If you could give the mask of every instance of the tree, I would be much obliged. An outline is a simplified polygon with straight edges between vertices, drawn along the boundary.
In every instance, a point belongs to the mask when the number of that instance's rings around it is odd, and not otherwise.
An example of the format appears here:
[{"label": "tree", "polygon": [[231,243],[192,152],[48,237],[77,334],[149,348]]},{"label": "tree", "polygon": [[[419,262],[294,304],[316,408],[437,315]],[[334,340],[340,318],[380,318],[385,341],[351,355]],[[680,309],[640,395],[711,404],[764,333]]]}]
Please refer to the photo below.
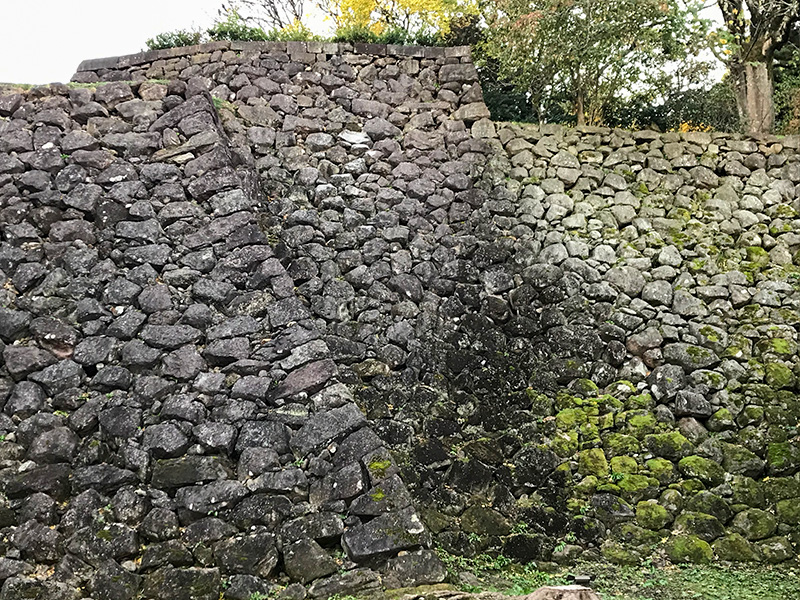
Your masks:
[{"label": "tree", "polygon": [[287,28],[301,22],[304,14],[304,0],[235,0],[228,5],[223,5],[221,12],[226,13],[234,12],[238,15],[245,14],[247,20],[253,21],[266,30]]},{"label": "tree", "polygon": [[698,7],[681,7],[673,0],[498,0],[487,14],[490,34],[485,50],[498,62],[500,78],[510,81],[527,94],[542,118],[546,99],[561,96],[569,99],[577,124],[601,123],[605,105],[621,94],[654,85],[668,62],[685,58],[690,44],[704,35],[704,23],[696,17]]},{"label": "tree", "polygon": [[338,31],[366,30],[378,34],[395,31],[405,34],[405,39],[412,39],[416,37],[436,34],[443,37],[448,35],[451,22],[475,14],[476,8],[471,1],[453,0],[319,0],[319,7],[334,20]]},{"label": "tree", "polygon": [[800,3],[796,0],[717,0],[725,23],[725,30],[716,36],[719,43],[715,54],[727,64],[733,81],[739,113],[746,132],[755,135],[770,133],[775,123],[773,60],[776,52],[788,42],[793,27],[800,17]]}]

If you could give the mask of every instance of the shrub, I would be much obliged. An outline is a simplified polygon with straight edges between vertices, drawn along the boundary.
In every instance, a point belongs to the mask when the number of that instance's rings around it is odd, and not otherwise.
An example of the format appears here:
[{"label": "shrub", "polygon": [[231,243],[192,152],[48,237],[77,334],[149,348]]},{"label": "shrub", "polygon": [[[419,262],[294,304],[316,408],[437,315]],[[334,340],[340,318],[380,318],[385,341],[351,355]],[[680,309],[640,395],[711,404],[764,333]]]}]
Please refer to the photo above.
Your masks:
[{"label": "shrub", "polygon": [[324,38],[315,34],[303,24],[298,21],[282,29],[274,29],[266,33],[266,39],[273,41],[324,41]]},{"label": "shrub", "polygon": [[335,42],[356,43],[364,43],[435,46],[444,45],[445,41],[439,33],[431,33],[423,31],[412,34],[400,27],[389,28],[382,31],[377,31],[365,25],[349,25],[338,28],[331,41]]},{"label": "shrub", "polygon": [[269,40],[268,35],[261,27],[250,27],[235,9],[225,11],[225,19],[215,21],[212,27],[206,31],[210,39],[214,41],[265,41]]},{"label": "shrub", "polygon": [[382,43],[401,44],[406,42],[408,37],[407,32],[401,29],[391,29],[381,32],[377,32],[373,29],[364,25],[346,25],[336,30],[333,38],[333,42],[363,43]]},{"label": "shrub", "polygon": [[774,92],[776,119],[776,132],[784,134],[795,134],[800,132],[800,50],[793,44],[789,44],[776,55],[775,62],[775,88]]},{"label": "shrub", "polygon": [[662,102],[657,103],[646,97],[636,97],[626,100],[619,100],[611,105],[603,116],[605,125],[634,129],[655,126],[662,131],[676,130],[681,131],[695,130],[704,131],[713,130],[731,132],[740,131],[740,122],[733,90],[729,81],[724,80],[706,89],[697,89],[668,92]]},{"label": "shrub", "polygon": [[148,50],[155,50],[194,45],[201,43],[202,39],[202,33],[197,31],[181,30],[161,33],[154,37],[147,40],[146,43]]}]

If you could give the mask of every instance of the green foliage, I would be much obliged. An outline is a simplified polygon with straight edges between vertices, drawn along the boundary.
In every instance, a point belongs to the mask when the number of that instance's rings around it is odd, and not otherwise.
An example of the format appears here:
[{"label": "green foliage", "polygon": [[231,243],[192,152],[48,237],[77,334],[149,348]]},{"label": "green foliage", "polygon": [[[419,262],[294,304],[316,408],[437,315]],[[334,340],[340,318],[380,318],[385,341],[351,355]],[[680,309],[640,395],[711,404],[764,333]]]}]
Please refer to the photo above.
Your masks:
[{"label": "green foliage", "polygon": [[300,22],[295,23],[283,28],[270,30],[266,34],[267,40],[272,41],[324,41],[324,38],[313,33],[310,29]]},{"label": "green foliage", "polygon": [[485,48],[487,55],[497,62],[499,79],[507,81],[528,96],[541,121],[545,110],[553,111],[552,102],[561,105],[564,113],[574,115],[577,122],[601,123],[604,109],[614,98],[631,94],[636,90],[658,88],[666,68],[673,61],[686,60],[691,44],[704,34],[705,22],[697,17],[698,7],[681,8],[676,2],[662,2],[655,0],[621,0],[614,2],[599,0],[498,0],[485,14],[490,27]]},{"label": "green foliage", "polygon": [[212,25],[205,33],[180,30],[160,34],[154,38],[147,40],[146,45],[149,50],[153,50],[192,45],[212,41],[325,41],[322,37],[315,34],[302,23],[297,22],[282,28],[277,28],[266,31],[260,27],[253,27],[240,15],[236,9],[227,9]]},{"label": "green foliage", "polygon": [[378,32],[372,28],[357,24],[343,26],[337,29],[331,41],[335,42],[410,45],[437,46],[449,45],[444,37],[437,33],[421,32],[411,33],[401,27],[390,27]]},{"label": "green foliage", "polygon": [[218,110],[226,109],[236,114],[236,107],[230,102],[213,96],[212,100],[215,107]]},{"label": "green foliage", "polygon": [[592,586],[604,600],[718,600],[780,600],[797,597],[797,569],[793,567],[720,567],[708,565],[696,565],[681,567],[656,567],[649,560],[635,566],[623,566],[606,563],[582,562],[547,573],[538,570],[534,564],[524,566],[513,564],[500,566],[494,558],[483,555],[470,559],[439,553],[451,574],[468,571],[477,576],[482,585],[462,587],[466,591],[499,591],[515,595],[527,594],[545,585],[565,585],[569,574],[591,574],[595,576]]},{"label": "green foliage", "polygon": [[397,28],[390,28],[378,33],[366,25],[356,24],[351,25],[345,25],[337,29],[332,39],[335,42],[358,43],[370,43],[401,44],[406,43],[409,36],[407,31]]},{"label": "green foliage", "polygon": [[333,20],[337,29],[337,37],[345,41],[374,41],[376,38],[384,43],[413,43],[429,45],[441,45],[442,39],[449,35],[450,26],[455,23],[457,27],[461,26],[460,20],[477,15],[476,5],[473,0],[318,0],[318,7]]},{"label": "green foliage", "polygon": [[696,127],[703,127],[726,132],[737,132],[741,127],[734,94],[729,79],[724,80],[710,87],[702,87],[685,90],[670,90],[665,92],[660,102],[654,101],[650,95],[637,94],[626,99],[616,98],[605,107],[602,120],[609,126],[631,129],[654,127],[661,131],[679,130],[682,124],[690,124]]},{"label": "green foliage", "polygon": [[795,44],[790,44],[775,54],[774,80],[774,93],[776,120],[776,132],[784,134],[795,134],[800,132],[800,50]]},{"label": "green foliage", "polygon": [[524,93],[516,90],[513,85],[497,81],[496,78],[490,78],[486,72],[482,70],[481,75],[484,100],[491,113],[492,119],[496,121],[532,122],[537,120],[537,115]]},{"label": "green foliage", "polygon": [[216,41],[268,41],[269,37],[265,31],[259,27],[251,27],[240,15],[236,9],[229,9],[224,12],[224,18],[216,20],[212,26],[207,32],[210,39]]},{"label": "green foliage", "polygon": [[161,33],[154,37],[147,40],[146,45],[148,50],[155,50],[194,45],[201,43],[202,37],[202,32],[185,30],[176,30],[174,31]]}]

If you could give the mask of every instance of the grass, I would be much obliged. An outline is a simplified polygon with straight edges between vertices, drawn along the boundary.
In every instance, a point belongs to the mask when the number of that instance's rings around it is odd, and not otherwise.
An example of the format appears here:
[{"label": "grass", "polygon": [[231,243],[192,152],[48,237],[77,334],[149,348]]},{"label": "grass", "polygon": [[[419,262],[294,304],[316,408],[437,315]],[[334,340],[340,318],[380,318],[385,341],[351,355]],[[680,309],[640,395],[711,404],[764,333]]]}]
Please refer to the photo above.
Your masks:
[{"label": "grass", "polygon": [[18,83],[4,82],[0,82],[0,90],[4,90],[8,89],[25,91],[37,86],[36,84]]},{"label": "grass", "polygon": [[[75,82],[68,82],[65,84],[69,89],[86,88],[93,89],[111,83],[124,83],[130,85],[139,85],[143,83],[148,83],[169,84],[171,80],[159,79],[150,79],[143,81],[138,81],[128,80],[115,82],[105,81],[83,83]],[[50,83],[40,84],[18,83],[4,82],[0,82],[0,90],[13,90],[26,91],[36,87],[47,87]]]},{"label": "grass", "polygon": [[462,589],[469,592],[496,591],[511,595],[525,595],[544,585],[564,585],[569,583],[568,574],[591,574],[595,576],[592,586],[603,600],[787,600],[800,597],[800,570],[795,566],[758,566],[738,567],[702,566],[673,566],[659,567],[647,562],[637,567],[616,566],[606,563],[582,562],[570,568],[560,567],[555,572],[543,572],[532,563],[524,566],[512,563],[503,557],[492,557],[484,555],[469,559],[439,553],[447,567],[451,581],[457,581],[458,572],[468,571],[477,577],[481,585],[461,585]]}]

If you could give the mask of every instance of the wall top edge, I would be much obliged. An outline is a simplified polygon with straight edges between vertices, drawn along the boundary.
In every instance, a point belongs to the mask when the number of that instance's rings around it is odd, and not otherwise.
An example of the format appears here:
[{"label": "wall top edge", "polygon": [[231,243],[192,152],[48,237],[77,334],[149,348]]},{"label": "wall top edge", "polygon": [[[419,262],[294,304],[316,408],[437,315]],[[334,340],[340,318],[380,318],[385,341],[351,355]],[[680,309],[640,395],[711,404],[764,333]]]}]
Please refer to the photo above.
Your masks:
[{"label": "wall top edge", "polygon": [[470,56],[470,46],[439,47],[385,44],[318,42],[281,42],[261,41],[253,42],[231,41],[219,41],[190,46],[146,51],[122,56],[88,59],[81,62],[76,71],[80,72],[126,68],[161,60],[214,52],[220,50],[229,50],[239,52],[282,52],[290,54],[305,53],[334,55],[348,53],[371,54],[381,56],[439,58],[461,58]]}]

